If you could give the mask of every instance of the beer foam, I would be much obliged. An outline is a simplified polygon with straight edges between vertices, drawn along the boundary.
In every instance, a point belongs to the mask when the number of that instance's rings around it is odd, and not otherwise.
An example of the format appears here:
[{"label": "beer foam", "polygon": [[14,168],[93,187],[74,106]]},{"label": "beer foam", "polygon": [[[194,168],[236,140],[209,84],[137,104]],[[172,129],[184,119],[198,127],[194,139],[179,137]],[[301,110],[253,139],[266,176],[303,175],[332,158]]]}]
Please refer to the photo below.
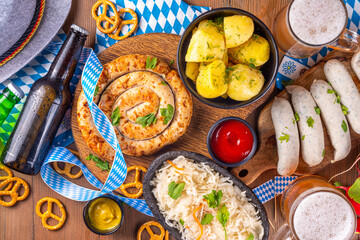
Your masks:
[{"label": "beer foam", "polygon": [[347,21],[346,11],[340,0],[294,0],[289,11],[289,23],[293,31],[297,37],[308,44],[317,45],[328,43],[336,39],[342,31]]},{"label": "beer foam", "polygon": [[355,224],[354,213],[350,204],[341,197],[334,193],[330,192],[316,192],[304,198],[297,207],[294,214],[293,221],[294,230],[301,240],[338,240],[351,239],[355,228]]}]

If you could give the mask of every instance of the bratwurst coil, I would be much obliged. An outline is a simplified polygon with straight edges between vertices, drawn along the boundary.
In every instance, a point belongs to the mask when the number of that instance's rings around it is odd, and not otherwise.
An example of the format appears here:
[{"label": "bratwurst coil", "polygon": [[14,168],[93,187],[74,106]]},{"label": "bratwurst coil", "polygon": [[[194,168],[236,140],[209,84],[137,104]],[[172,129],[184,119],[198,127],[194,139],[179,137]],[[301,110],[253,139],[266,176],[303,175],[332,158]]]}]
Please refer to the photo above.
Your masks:
[{"label": "bratwurst coil", "polygon": [[[129,155],[139,156],[152,154],[169,144],[174,143],[178,138],[184,134],[190,123],[193,107],[192,99],[179,77],[177,72],[173,70],[163,61],[158,59],[154,68],[150,68],[146,66],[146,61],[155,57],[135,54],[131,55],[122,56],[107,64],[105,64],[97,85],[98,89],[98,93],[93,97],[95,102],[113,124],[122,152]],[[115,152],[103,138],[97,130],[93,122],[86,100],[83,92],[79,96],[77,117],[80,130],[85,141],[92,150],[100,156],[110,160],[113,158]],[[144,122],[144,116],[149,121]]]}]

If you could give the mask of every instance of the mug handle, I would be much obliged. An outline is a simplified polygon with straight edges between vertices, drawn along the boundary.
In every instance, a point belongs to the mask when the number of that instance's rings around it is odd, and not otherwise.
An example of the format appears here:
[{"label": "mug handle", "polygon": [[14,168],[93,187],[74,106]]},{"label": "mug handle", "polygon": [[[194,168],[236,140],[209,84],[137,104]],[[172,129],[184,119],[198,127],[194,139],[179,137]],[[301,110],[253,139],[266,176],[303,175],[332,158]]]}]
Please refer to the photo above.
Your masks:
[{"label": "mug handle", "polygon": [[281,240],[295,240],[295,239],[288,225],[288,224],[285,223],[279,228],[275,234],[274,238],[272,239]]},{"label": "mug handle", "polygon": [[339,38],[334,42],[327,47],[344,52],[356,52],[360,47],[360,35],[353,31],[348,29],[345,29],[345,30]]}]

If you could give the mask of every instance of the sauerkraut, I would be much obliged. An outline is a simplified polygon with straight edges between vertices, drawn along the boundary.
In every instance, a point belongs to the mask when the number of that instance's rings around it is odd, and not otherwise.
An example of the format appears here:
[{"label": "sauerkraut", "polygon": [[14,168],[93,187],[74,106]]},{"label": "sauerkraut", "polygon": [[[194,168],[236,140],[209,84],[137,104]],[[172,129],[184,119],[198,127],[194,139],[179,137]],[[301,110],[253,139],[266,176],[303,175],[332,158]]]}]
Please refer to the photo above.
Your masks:
[{"label": "sauerkraut", "polygon": [[[221,205],[225,204],[230,214],[229,218],[225,225],[228,240],[245,240],[252,234],[255,239],[262,239],[264,232],[261,220],[258,213],[253,205],[243,192],[227,177],[223,176],[204,163],[197,163],[183,156],[179,156],[171,162],[179,168],[184,168],[180,170],[166,162],[156,173],[150,184],[154,187],[152,192],[157,200],[159,208],[169,226],[177,228],[182,235],[182,239],[189,240],[195,240],[200,234],[200,228],[192,215],[195,209],[203,204],[202,209],[196,213],[197,219],[201,220],[205,214],[212,214],[214,217],[210,224],[202,225],[204,233],[201,238],[203,240],[225,240],[225,236],[224,229],[216,217],[218,209],[210,208],[203,196],[209,194],[213,190],[217,191],[221,190],[223,194],[221,201]],[[184,182],[185,186],[179,198],[175,200],[168,195],[168,186],[173,181],[177,183]]]}]

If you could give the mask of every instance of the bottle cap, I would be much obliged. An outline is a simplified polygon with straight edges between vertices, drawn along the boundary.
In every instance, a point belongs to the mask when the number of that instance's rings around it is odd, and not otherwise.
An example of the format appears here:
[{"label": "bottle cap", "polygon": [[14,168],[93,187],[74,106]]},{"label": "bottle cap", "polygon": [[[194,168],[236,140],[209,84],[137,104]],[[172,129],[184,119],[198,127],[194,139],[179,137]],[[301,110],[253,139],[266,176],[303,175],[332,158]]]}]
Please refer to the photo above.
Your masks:
[{"label": "bottle cap", "polygon": [[89,32],[85,29],[75,24],[72,24],[71,26],[71,30],[73,30],[87,36],[89,35]]},{"label": "bottle cap", "polygon": [[21,89],[21,88],[16,85],[12,82],[10,82],[7,86],[8,89],[16,96],[21,99],[25,96],[24,92]]}]

